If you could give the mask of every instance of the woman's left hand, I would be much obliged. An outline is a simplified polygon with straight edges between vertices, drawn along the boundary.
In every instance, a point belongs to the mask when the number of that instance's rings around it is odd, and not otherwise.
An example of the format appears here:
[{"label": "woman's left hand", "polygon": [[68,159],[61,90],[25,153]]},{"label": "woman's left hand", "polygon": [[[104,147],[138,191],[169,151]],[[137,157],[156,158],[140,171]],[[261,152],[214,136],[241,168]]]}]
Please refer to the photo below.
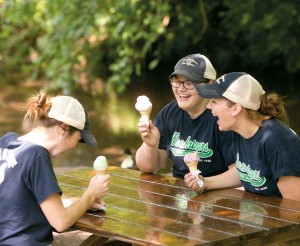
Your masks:
[{"label": "woman's left hand", "polygon": [[105,210],[105,206],[106,206],[104,201],[101,199],[96,199],[90,206],[88,209],[89,210],[94,210],[96,209],[101,210]]},{"label": "woman's left hand", "polygon": [[202,176],[199,176],[199,177],[203,182],[203,186],[201,187],[199,187],[198,182],[198,180],[196,176],[191,173],[189,173],[184,176],[184,180],[186,187],[187,187],[197,192],[200,192],[205,190],[206,185]]}]

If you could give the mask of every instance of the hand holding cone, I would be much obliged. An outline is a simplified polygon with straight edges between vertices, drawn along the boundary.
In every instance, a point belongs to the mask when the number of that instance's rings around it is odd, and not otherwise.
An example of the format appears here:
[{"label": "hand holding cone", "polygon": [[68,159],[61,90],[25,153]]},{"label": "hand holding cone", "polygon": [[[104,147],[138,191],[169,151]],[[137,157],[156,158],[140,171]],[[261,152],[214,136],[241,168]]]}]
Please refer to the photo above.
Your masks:
[{"label": "hand holding cone", "polygon": [[189,168],[190,172],[196,177],[198,181],[197,182],[199,187],[201,187],[203,186],[203,182],[199,177],[198,175],[201,173],[197,166],[198,166],[199,159],[198,152],[194,152],[192,153],[188,153],[188,154],[184,156],[184,161]]},{"label": "hand holding cone", "polygon": [[140,111],[141,117],[145,122],[149,123],[150,115],[150,114],[152,110],[152,104],[148,97],[143,95],[144,96],[139,96],[135,105],[136,110]]},{"label": "hand holding cone", "polygon": [[[106,173],[108,168],[108,164],[107,160],[105,156],[98,156],[94,162],[93,165],[94,170],[97,176],[99,175],[99,176],[107,174]],[[106,210],[106,206],[104,204],[101,210],[105,211]],[[98,209],[94,209],[91,211],[98,211]]]}]

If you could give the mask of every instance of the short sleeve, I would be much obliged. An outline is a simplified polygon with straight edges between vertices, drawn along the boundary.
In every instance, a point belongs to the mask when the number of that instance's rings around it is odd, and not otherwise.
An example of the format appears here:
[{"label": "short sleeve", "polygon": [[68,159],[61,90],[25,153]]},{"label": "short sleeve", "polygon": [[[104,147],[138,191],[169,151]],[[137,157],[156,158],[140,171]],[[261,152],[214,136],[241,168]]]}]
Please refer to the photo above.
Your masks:
[{"label": "short sleeve", "polygon": [[157,148],[165,150],[167,149],[167,138],[165,134],[163,121],[162,118],[163,118],[162,115],[162,111],[160,111],[155,118],[153,123],[158,129],[160,133],[159,147]]},{"label": "short sleeve", "polygon": [[294,145],[291,143],[287,144],[287,146],[283,148],[276,149],[274,154],[270,156],[271,170],[273,174],[274,180],[277,182],[280,177],[283,176],[300,176],[300,146],[295,141]]},{"label": "short sleeve", "polygon": [[49,154],[44,152],[40,153],[42,154],[37,155],[35,159],[34,158],[34,163],[29,171],[29,177],[25,180],[27,180],[27,186],[35,196],[39,204],[45,200],[52,195],[56,193],[63,194],[58,184],[52,165]]}]

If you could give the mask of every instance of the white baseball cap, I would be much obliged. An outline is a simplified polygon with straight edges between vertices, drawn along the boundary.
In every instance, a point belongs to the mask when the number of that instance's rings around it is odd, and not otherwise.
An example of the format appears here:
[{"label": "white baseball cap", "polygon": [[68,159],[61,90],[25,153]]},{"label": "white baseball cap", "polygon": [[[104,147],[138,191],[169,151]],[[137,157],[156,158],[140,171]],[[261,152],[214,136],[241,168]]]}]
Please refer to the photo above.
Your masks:
[{"label": "white baseball cap", "polygon": [[78,100],[72,97],[68,96],[56,96],[51,99],[51,107],[48,116],[59,121],[74,127],[80,130],[82,139],[80,142],[83,142],[91,146],[96,146],[97,142],[90,130],[89,125],[88,115],[81,104],[80,104]]},{"label": "white baseball cap", "polygon": [[261,95],[266,94],[259,82],[250,75],[244,72],[233,72],[224,75],[220,77],[214,82],[210,84],[197,84],[196,89],[199,95],[203,98],[227,98],[233,102],[241,104],[244,107],[249,109],[258,110],[261,104]]}]

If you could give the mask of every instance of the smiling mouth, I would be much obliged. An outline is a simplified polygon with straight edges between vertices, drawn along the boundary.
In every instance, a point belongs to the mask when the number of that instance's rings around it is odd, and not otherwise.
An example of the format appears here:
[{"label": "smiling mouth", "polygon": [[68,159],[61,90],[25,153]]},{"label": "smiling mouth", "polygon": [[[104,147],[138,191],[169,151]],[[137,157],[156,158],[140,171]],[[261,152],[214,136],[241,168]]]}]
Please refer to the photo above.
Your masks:
[{"label": "smiling mouth", "polygon": [[179,97],[185,99],[191,97],[190,95],[180,95],[179,93]]}]

